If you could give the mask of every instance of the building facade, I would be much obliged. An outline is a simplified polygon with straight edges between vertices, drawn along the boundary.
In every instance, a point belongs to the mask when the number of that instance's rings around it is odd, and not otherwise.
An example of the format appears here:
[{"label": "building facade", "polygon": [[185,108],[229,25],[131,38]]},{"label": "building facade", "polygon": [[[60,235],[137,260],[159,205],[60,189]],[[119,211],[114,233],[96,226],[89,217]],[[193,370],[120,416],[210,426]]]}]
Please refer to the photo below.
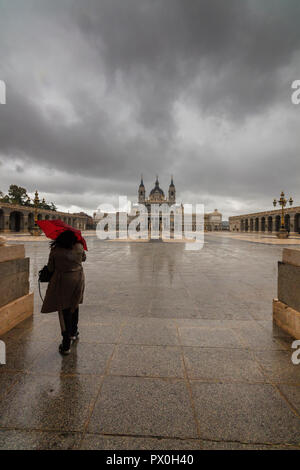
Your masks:
[{"label": "building facade", "polygon": [[[10,203],[0,203],[0,232],[30,232],[34,226],[35,223],[34,218],[34,207],[10,204]],[[50,220],[59,219],[75,228],[86,230],[91,222],[93,224],[93,219],[86,214],[81,213],[79,214],[74,214],[48,210],[37,208],[37,216],[38,220]]]},{"label": "building facade", "polygon": [[[168,190],[168,196],[166,197],[163,190],[160,188],[159,183],[158,177],[157,175],[154,187],[150,192],[148,197],[146,197],[146,192],[143,180],[141,177],[141,182],[138,189],[138,200],[139,204],[144,204],[147,208],[149,214],[148,221],[148,227],[150,228],[151,224],[151,220],[150,215],[152,206],[155,205],[167,204],[169,207],[176,204],[176,189],[174,184],[173,177],[171,177],[171,181]],[[222,214],[216,209],[211,213],[204,213],[204,231],[218,231],[222,230]],[[196,229],[196,214],[192,214],[192,227],[189,229],[195,231]],[[171,229],[174,227],[174,216],[171,211],[170,219]],[[162,213],[159,220],[160,228],[162,223]],[[183,206],[181,204],[181,210],[183,210]]]},{"label": "building facade", "polygon": [[[229,217],[229,221],[230,231],[235,232],[262,232],[275,233],[279,231],[281,223],[281,208],[276,210],[273,210],[262,212],[253,213]],[[300,233],[300,206],[285,208],[285,215],[284,220],[285,228],[291,233]]]},{"label": "building facade", "polygon": [[[158,176],[157,176],[153,187],[148,195],[142,177],[138,190],[138,203],[146,207],[148,214],[148,221],[145,222],[149,230],[158,230],[161,234],[163,227],[163,219],[166,230],[174,231],[175,218],[173,208],[170,207],[175,205],[175,212],[181,214],[182,218],[182,231],[196,231],[196,214],[192,213],[191,225],[187,227],[187,220],[184,227],[184,218],[183,205],[176,203],[176,188],[172,176],[166,197],[163,190],[160,186]],[[222,231],[222,215],[216,208],[213,212],[204,214],[204,231]],[[107,216],[113,214],[103,213],[98,211],[94,213],[94,222],[95,226]],[[139,215],[134,211],[127,214],[127,226]],[[122,213],[122,220],[124,220],[125,213],[116,212],[116,230],[119,231],[119,219]],[[156,216],[151,217],[151,215],[156,214]]]}]

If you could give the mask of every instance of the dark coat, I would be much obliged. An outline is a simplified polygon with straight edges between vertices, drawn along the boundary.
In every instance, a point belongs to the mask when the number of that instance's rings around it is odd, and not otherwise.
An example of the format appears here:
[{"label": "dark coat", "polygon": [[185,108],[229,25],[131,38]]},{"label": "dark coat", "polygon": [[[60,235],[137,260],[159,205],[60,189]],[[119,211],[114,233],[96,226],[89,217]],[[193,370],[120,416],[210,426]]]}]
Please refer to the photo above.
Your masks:
[{"label": "dark coat", "polygon": [[84,271],[83,273],[82,263],[86,258],[85,252],[81,243],[76,243],[71,250],[57,246],[51,249],[48,262],[48,268],[53,274],[49,283],[41,311],[43,313],[47,313],[69,309],[73,312],[83,301],[83,297],[85,284]]}]

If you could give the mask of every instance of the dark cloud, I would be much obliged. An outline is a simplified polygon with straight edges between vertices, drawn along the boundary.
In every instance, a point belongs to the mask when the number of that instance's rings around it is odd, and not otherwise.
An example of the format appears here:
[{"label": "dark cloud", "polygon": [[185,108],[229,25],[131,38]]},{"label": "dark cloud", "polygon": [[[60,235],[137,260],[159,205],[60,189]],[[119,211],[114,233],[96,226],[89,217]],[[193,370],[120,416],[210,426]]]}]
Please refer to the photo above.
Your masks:
[{"label": "dark cloud", "polygon": [[0,189],[5,190],[12,177],[31,191],[37,187],[64,207],[76,206],[91,210],[110,194],[134,195],[140,173],[144,174],[149,190],[156,173],[162,174],[162,183],[168,185],[170,173],[174,174],[179,196],[190,201],[205,201],[211,210],[216,205],[227,214],[267,205],[282,187],[290,188],[297,202],[299,182],[298,141],[299,109],[291,104],[291,82],[299,77],[300,39],[300,4],[298,0],[226,0],[115,0],[59,1],[2,1],[0,25],[1,60],[0,76],[7,84],[7,105],[0,105],[0,146],[1,166]]}]

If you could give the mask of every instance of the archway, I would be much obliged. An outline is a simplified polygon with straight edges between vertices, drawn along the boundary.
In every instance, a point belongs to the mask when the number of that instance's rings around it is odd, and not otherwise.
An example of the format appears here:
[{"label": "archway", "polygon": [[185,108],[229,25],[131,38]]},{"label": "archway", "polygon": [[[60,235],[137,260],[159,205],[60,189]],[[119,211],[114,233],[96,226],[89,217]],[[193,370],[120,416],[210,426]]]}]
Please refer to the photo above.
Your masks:
[{"label": "archway", "polygon": [[49,220],[50,217],[47,213],[45,216],[45,220]]},{"label": "archway", "polygon": [[244,219],[241,219],[241,231],[243,232],[245,229]]},{"label": "archway", "polygon": [[42,214],[38,214],[37,218],[38,220],[42,220],[43,219]]},{"label": "archway", "polygon": [[245,222],[245,230],[247,233],[249,226],[249,224],[248,219],[246,219]]},{"label": "archway", "polygon": [[272,216],[269,216],[268,219],[268,232],[272,232],[272,228],[273,222]]},{"label": "archway", "polygon": [[259,230],[259,218],[256,218],[255,221],[255,231],[258,232]]},{"label": "archway", "polygon": [[253,232],[254,223],[253,219],[250,219],[250,231]]},{"label": "archway", "polygon": [[265,217],[262,217],[261,222],[261,231],[264,232],[265,232],[265,226],[266,224]]},{"label": "archway", "polygon": [[280,229],[281,222],[281,218],[280,215],[277,215],[275,219],[275,230],[278,232]]},{"label": "archway", "polygon": [[295,213],[294,222],[294,231],[298,233],[300,233],[300,215],[298,212],[296,215]]},{"label": "archway", "polygon": [[288,214],[286,214],[284,219],[285,223],[285,228],[289,233],[290,229],[290,215]]},{"label": "archway", "polygon": [[23,212],[16,211],[14,211],[10,213],[9,226],[11,231],[15,232],[19,232],[23,230],[24,226],[24,217],[22,213]]}]

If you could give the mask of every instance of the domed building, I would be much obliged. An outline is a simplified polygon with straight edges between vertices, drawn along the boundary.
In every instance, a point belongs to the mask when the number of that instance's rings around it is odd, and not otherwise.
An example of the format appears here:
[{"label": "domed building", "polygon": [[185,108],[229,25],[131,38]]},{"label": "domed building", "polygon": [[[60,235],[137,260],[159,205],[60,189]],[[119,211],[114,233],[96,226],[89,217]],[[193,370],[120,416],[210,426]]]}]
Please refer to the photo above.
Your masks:
[{"label": "domed building", "polygon": [[[154,186],[151,190],[147,198],[144,184],[142,176],[138,191],[138,203],[146,206],[149,215],[148,220],[148,227],[150,228],[152,224],[153,220],[151,220],[151,213],[154,213],[151,208],[157,205],[165,204],[169,206],[176,204],[176,191],[173,179],[171,176],[171,181],[169,187],[168,193],[168,197],[166,197],[164,191],[160,186],[158,176],[157,177]],[[161,230],[162,224],[162,219],[163,215],[161,211],[158,217],[158,224],[159,230]],[[174,221],[174,215],[175,214],[171,213],[170,218],[170,222],[173,227]]]},{"label": "domed building", "polygon": [[[151,218],[152,206],[157,205],[166,204],[169,206],[176,205],[176,190],[172,176],[168,191],[168,197],[166,197],[164,191],[160,186],[158,176],[157,177],[154,186],[151,190],[148,197],[146,197],[146,191],[142,176],[138,191],[138,203],[146,206],[149,215],[148,222],[148,227],[150,228],[152,223]],[[222,230],[222,215],[216,208],[214,212],[204,214],[204,231],[218,231]],[[192,224],[189,230],[196,230],[196,214],[192,213]],[[170,217],[171,231],[174,224],[174,214],[172,212]],[[162,220],[162,213],[159,214],[159,227],[161,230]],[[182,204],[176,210],[183,210]]]},{"label": "domed building", "polygon": [[141,178],[141,182],[139,186],[138,193],[138,202],[147,206],[149,211],[152,204],[161,204],[165,203],[171,205],[176,203],[176,191],[175,186],[173,181],[173,177],[171,177],[171,182],[169,186],[168,197],[166,199],[164,192],[161,188],[159,184],[158,176],[157,175],[154,187],[151,190],[147,199],[146,196],[145,187],[143,181],[143,177]]}]

